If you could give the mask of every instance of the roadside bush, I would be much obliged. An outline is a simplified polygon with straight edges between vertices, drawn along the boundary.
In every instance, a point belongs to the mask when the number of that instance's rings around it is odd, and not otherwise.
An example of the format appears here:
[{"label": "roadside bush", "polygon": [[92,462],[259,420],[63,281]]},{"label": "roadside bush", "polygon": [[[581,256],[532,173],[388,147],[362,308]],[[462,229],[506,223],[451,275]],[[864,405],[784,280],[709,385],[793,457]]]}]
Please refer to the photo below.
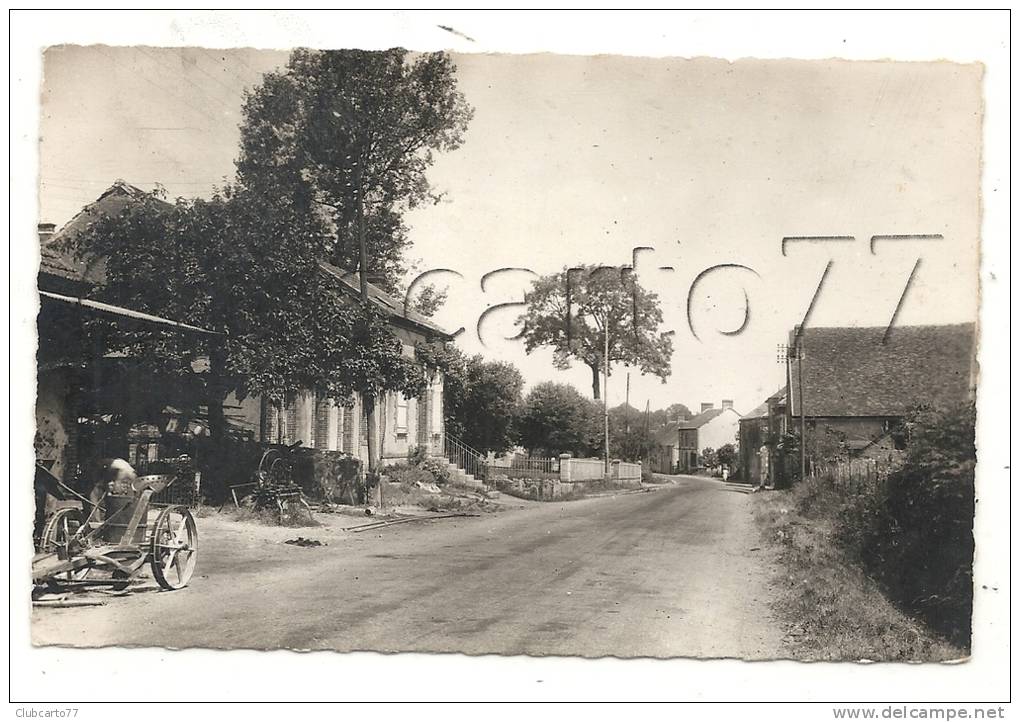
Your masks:
[{"label": "roadside bush", "polygon": [[425,446],[414,446],[408,450],[407,458],[408,462],[411,466],[420,466],[428,457],[428,452]]},{"label": "roadside bush", "polygon": [[441,486],[450,482],[451,476],[449,468],[445,461],[436,458],[428,457],[419,464],[418,468],[431,474],[437,484]]},{"label": "roadside bush", "polygon": [[445,460],[432,457],[429,456],[427,450],[423,447],[414,447],[408,451],[408,464],[412,467],[427,473],[432,477],[432,481],[438,485],[443,486],[451,481],[451,475],[449,467]]},{"label": "roadside bush", "polygon": [[408,489],[418,486],[419,484],[426,485],[435,483],[435,477],[428,471],[419,467],[405,463],[398,463],[386,467],[385,472],[392,482],[395,482]]},{"label": "roadside bush", "polygon": [[841,543],[883,587],[891,599],[909,612],[920,616],[929,626],[957,644],[969,648],[973,594],[972,584],[975,450],[974,445],[974,408],[972,404],[948,410],[922,409],[912,415],[906,423],[907,451],[903,468],[891,474],[883,488],[848,499],[841,507],[836,532]]}]

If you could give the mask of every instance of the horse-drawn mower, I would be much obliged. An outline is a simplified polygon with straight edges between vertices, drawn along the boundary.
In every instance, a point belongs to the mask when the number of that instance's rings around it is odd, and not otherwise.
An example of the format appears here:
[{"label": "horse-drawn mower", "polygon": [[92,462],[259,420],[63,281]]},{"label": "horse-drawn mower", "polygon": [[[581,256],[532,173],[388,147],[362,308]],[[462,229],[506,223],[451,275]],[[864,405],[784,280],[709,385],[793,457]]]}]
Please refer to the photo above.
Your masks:
[{"label": "horse-drawn mower", "polygon": [[185,505],[169,505],[161,508],[150,503],[152,496],[164,490],[176,480],[174,475],[139,476],[116,493],[108,492],[94,506],[82,497],[82,508],[60,508],[48,518],[41,533],[32,566],[33,582],[38,592],[91,587],[108,587],[118,591],[127,588],[148,563],[154,578],[162,589],[175,590],[187,585],[193,574],[197,560],[198,536],[194,517]]}]

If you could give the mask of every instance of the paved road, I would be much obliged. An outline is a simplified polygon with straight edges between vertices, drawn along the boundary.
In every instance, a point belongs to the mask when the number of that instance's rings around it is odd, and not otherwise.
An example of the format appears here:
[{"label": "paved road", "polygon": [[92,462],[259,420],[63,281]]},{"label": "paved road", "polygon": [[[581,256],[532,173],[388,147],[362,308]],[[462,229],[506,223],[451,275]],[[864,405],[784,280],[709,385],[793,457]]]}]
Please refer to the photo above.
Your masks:
[{"label": "paved road", "polygon": [[681,476],[677,485],[659,491],[545,504],[480,517],[399,525],[369,535],[314,529],[299,532],[328,540],[328,547],[300,548],[256,538],[238,524],[220,519],[200,519],[200,529],[206,529],[198,571],[189,588],[172,593],[145,592],[110,600],[104,607],[35,610],[32,636],[37,644],[368,650],[636,657],[689,656],[771,658],[781,651],[781,632],[768,616],[767,576],[748,508],[751,497],[717,481]]}]

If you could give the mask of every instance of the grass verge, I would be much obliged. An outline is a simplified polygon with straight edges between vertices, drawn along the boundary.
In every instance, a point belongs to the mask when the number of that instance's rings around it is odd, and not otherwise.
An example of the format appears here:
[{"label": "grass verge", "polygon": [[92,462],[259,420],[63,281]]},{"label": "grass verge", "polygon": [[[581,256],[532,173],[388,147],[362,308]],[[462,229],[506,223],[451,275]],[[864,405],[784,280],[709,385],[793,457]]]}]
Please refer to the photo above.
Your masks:
[{"label": "grass verge", "polygon": [[777,551],[780,570],[774,582],[776,616],[788,626],[787,642],[793,658],[804,660],[846,661],[853,660],[890,661],[943,661],[964,658],[966,654],[896,608],[883,594],[877,583],[841,551],[834,535],[835,515],[840,499],[821,484],[808,480],[789,490],[765,493],[755,496],[754,515],[764,541]]}]

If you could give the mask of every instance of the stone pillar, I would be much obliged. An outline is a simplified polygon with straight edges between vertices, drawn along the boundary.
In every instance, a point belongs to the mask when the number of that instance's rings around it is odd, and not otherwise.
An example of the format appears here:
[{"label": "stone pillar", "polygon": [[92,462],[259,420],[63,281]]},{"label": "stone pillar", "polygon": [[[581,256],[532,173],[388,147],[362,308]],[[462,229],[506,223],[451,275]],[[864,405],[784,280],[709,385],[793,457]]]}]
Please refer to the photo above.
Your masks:
[{"label": "stone pillar", "polygon": [[561,482],[571,482],[571,454],[567,453],[559,454],[560,469],[559,472]]},{"label": "stone pillar", "polygon": [[618,481],[620,477],[620,469],[621,459],[613,459],[611,462],[611,472],[610,476],[613,481]]}]

